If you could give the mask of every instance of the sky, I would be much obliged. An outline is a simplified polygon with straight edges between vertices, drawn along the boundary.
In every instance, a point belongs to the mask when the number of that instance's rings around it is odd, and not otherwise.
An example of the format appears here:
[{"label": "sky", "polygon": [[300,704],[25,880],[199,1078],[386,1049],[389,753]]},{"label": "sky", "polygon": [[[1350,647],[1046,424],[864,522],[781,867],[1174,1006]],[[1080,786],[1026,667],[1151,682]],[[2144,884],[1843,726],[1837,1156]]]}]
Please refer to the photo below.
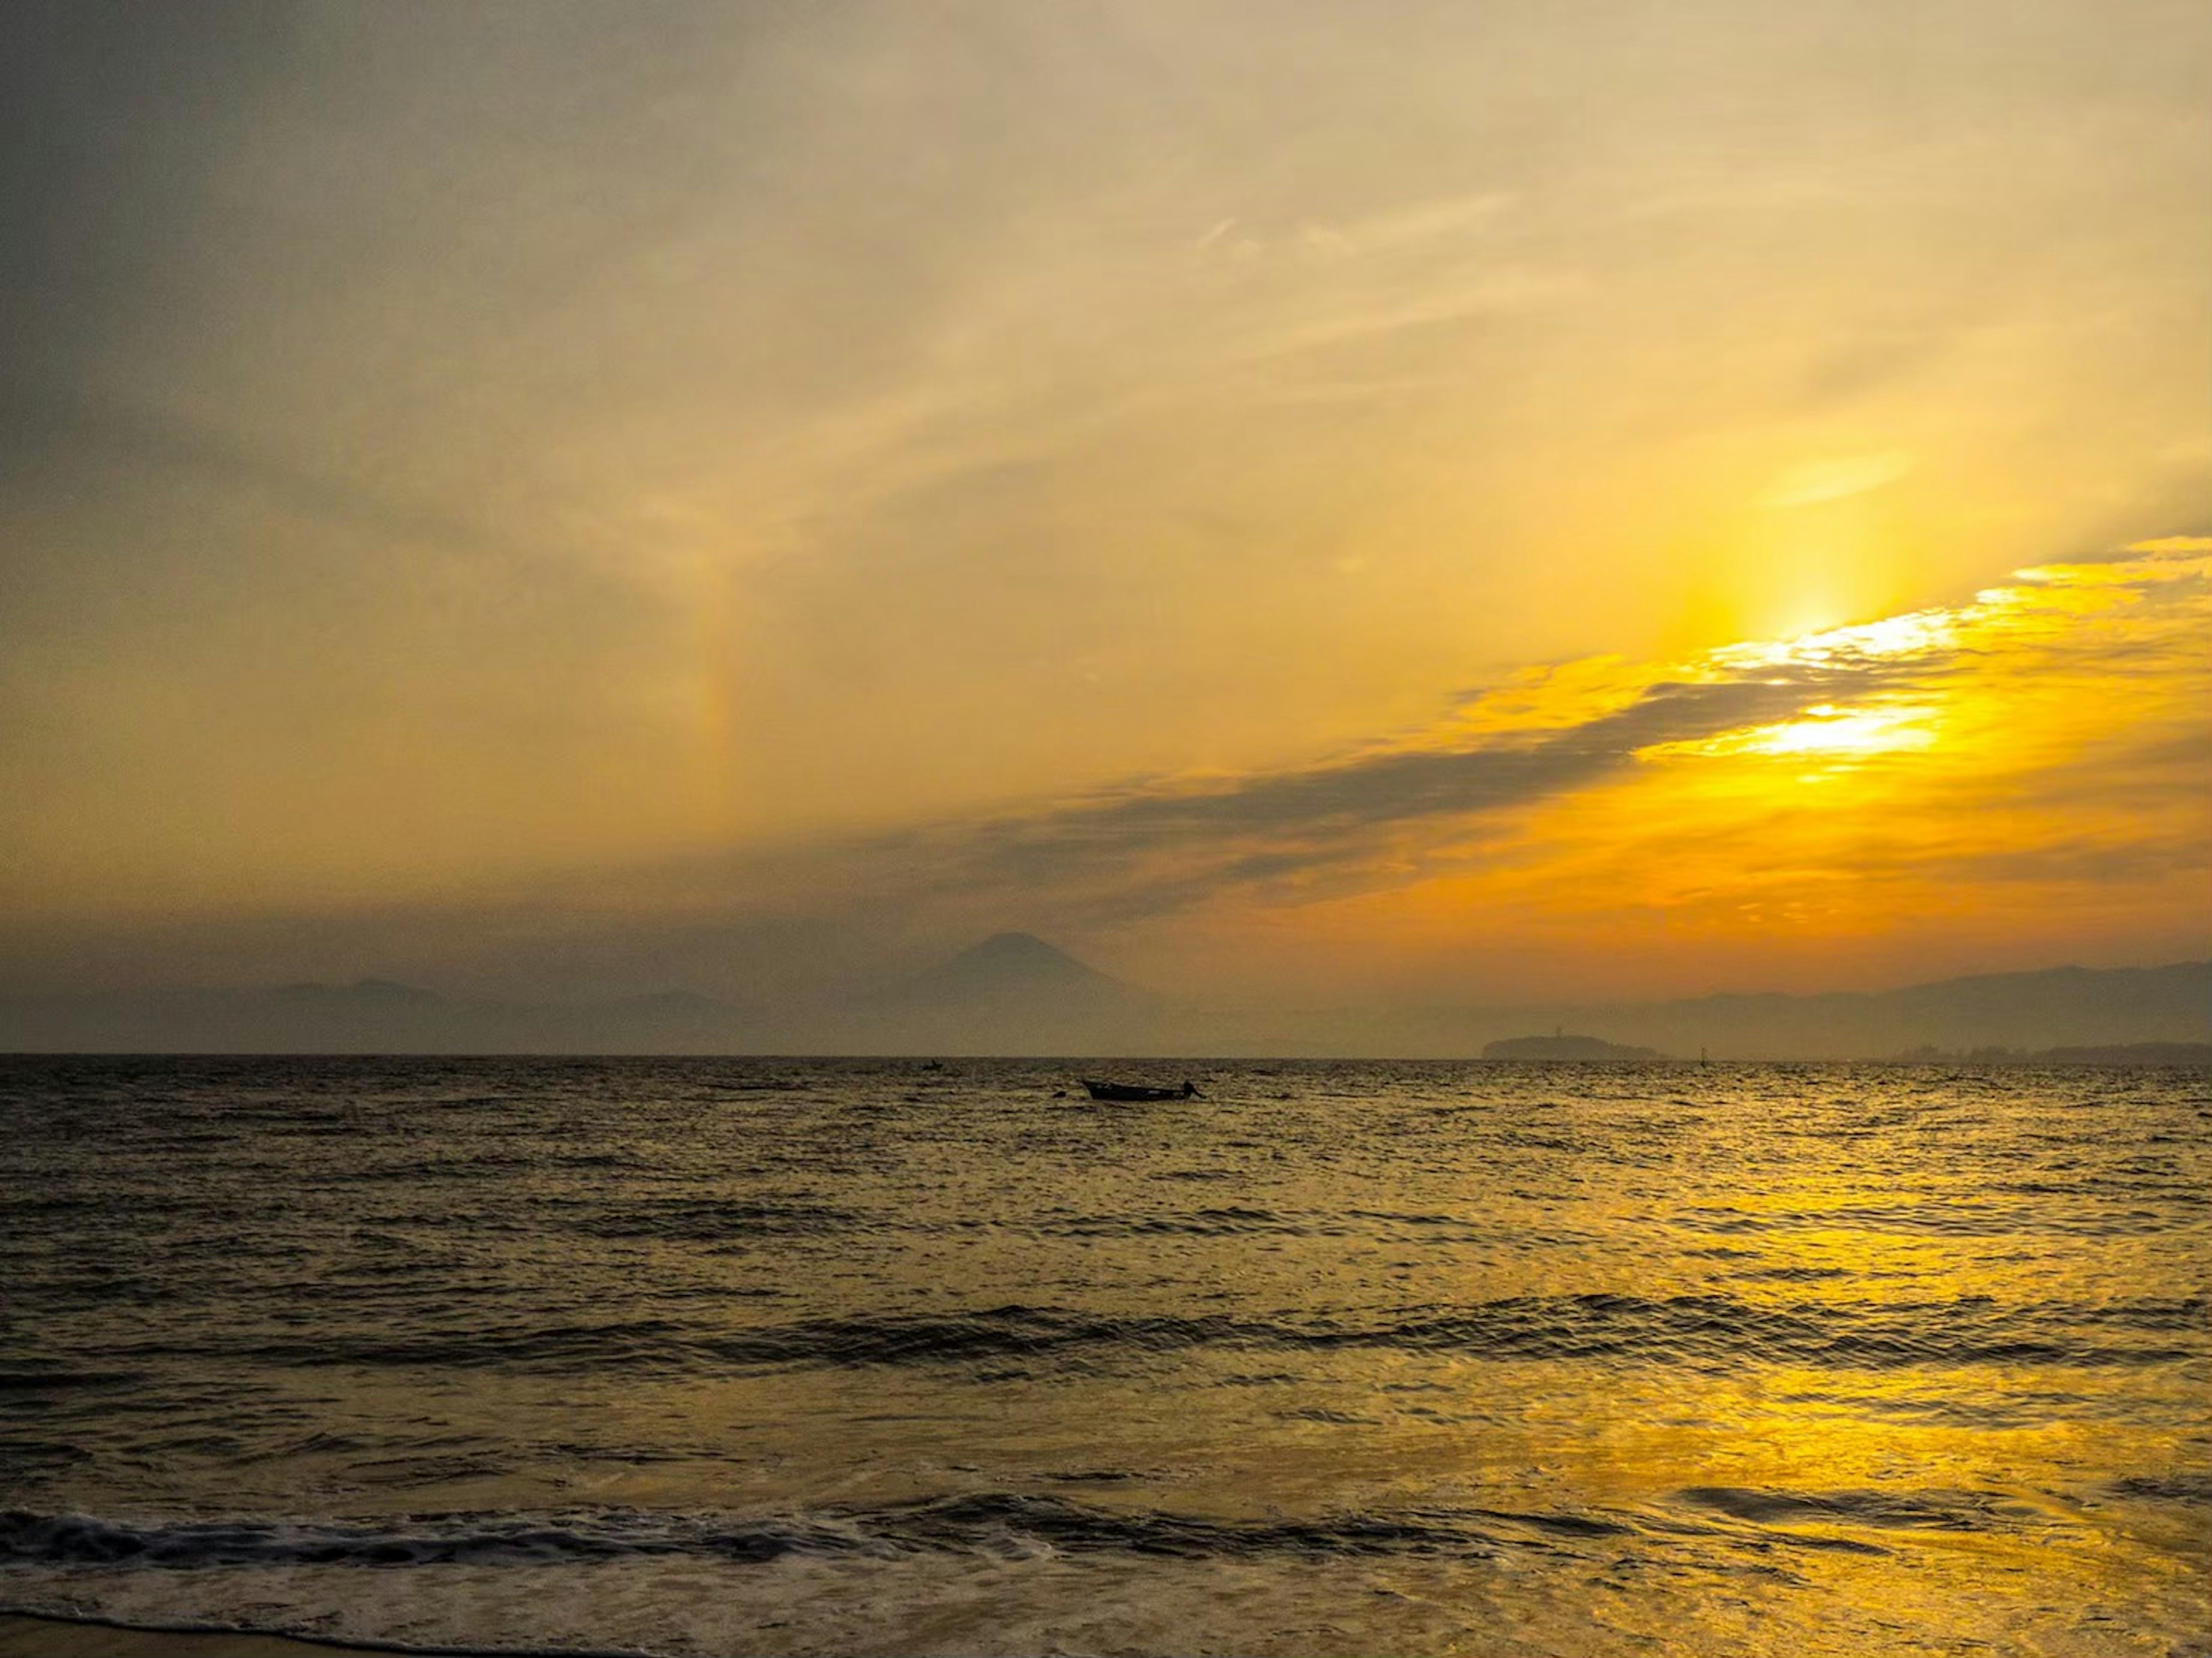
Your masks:
[{"label": "sky", "polygon": [[0,118],[0,992],[390,976],[477,993],[818,994],[1017,927],[1159,989],[1320,1000],[1499,1000],[1875,987],[1959,973],[2212,955],[2212,15],[2191,0],[1771,0],[590,5],[14,5]]}]

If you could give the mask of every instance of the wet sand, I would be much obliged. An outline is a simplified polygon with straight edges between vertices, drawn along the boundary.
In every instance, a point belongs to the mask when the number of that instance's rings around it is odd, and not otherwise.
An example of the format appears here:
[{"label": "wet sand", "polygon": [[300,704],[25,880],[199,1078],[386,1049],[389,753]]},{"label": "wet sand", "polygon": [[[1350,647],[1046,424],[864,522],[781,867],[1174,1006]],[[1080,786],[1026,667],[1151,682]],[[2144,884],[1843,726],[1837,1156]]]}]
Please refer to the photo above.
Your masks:
[{"label": "wet sand", "polygon": [[0,1613],[0,1658],[362,1658],[391,1650],[269,1635],[208,1631],[149,1631],[11,1613]]}]

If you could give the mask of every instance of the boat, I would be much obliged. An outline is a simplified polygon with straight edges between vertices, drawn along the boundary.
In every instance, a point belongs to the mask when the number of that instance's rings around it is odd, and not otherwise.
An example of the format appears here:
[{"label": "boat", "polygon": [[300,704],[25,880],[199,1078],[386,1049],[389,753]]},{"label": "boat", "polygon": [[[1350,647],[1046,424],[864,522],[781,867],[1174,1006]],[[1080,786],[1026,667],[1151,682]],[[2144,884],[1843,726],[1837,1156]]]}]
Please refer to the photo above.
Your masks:
[{"label": "boat", "polygon": [[1096,1101],[1119,1102],[1145,1102],[1198,1097],[1198,1090],[1187,1079],[1178,1088],[1160,1087],[1114,1082],[1085,1078],[1081,1080],[1091,1098]]}]

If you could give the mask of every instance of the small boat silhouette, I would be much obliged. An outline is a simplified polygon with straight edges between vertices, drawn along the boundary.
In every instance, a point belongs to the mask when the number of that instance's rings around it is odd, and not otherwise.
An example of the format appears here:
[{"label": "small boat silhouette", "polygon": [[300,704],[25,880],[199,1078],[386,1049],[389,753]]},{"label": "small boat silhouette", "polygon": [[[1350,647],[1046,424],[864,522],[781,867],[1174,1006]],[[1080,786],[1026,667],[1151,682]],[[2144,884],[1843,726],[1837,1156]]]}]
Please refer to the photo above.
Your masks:
[{"label": "small boat silhouette", "polygon": [[1085,1078],[1081,1080],[1091,1098],[1097,1101],[1121,1102],[1142,1102],[1200,1097],[1194,1084],[1185,1080],[1178,1089],[1112,1082]]}]

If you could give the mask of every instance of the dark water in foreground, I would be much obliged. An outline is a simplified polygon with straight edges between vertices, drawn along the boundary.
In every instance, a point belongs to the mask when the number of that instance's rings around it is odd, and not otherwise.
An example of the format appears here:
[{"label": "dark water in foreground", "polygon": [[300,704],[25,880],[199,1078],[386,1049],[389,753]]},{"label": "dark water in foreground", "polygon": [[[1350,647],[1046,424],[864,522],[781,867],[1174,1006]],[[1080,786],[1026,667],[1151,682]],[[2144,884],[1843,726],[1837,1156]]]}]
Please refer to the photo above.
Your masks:
[{"label": "dark water in foreground", "polygon": [[1994,1070],[1338,1064],[1194,1066],[1205,1100],[1113,1108],[1057,1096],[1076,1068],[1042,1062],[0,1060],[0,1606],[450,1644],[708,1653],[2201,1654],[2212,1651],[2212,1082],[2197,1074]]}]

